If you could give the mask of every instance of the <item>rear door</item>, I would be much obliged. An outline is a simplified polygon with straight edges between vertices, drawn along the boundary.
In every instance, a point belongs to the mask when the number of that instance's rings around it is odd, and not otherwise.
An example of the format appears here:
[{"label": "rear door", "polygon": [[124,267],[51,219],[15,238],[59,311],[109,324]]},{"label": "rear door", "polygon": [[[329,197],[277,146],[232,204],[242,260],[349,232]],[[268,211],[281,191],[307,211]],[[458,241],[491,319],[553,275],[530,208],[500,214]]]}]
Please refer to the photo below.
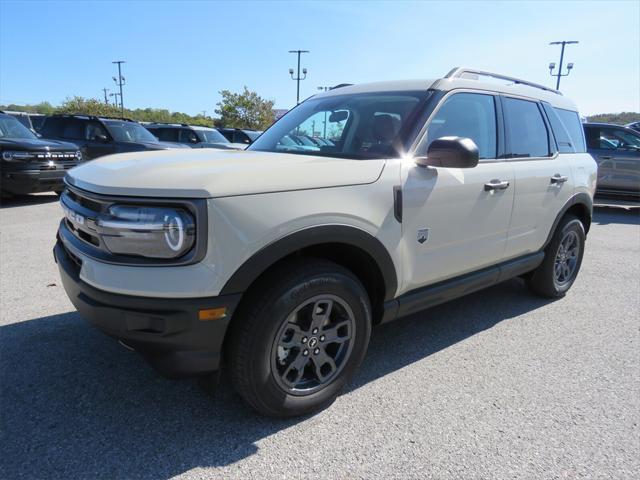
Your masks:
[{"label": "rear door", "polygon": [[[506,258],[512,258],[538,251],[542,248],[558,214],[573,194],[572,174],[569,153],[560,153],[542,104],[534,100],[509,96],[501,96],[505,125],[507,155],[515,173],[515,196],[506,252]],[[573,150],[570,144],[562,147]]]},{"label": "rear door", "polygon": [[637,194],[640,190],[640,136],[627,129],[613,126],[585,125],[588,149],[598,164],[598,174],[597,187],[599,193],[630,193]]},{"label": "rear door", "polygon": [[419,167],[413,163],[403,162],[403,202],[402,241],[405,252],[403,266],[407,283],[403,290],[410,290],[499,263],[504,257],[509,223],[514,197],[514,183],[513,166],[503,158],[502,119],[497,98],[492,94],[453,91],[444,98],[431,116],[426,132],[414,155],[424,156],[433,140],[447,136],[470,137],[479,148],[480,163],[474,168]]}]

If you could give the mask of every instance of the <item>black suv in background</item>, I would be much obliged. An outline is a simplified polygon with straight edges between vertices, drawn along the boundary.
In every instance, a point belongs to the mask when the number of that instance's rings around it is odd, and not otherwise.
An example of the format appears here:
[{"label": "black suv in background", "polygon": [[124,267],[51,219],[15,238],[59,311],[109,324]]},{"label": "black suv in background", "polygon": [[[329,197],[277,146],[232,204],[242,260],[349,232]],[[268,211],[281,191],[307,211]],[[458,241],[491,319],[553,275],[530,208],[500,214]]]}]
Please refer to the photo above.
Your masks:
[{"label": "black suv in background", "polygon": [[63,179],[66,171],[74,167],[83,159],[76,145],[70,143],[44,139],[39,139],[30,129],[26,127],[13,116],[0,112],[0,192],[4,198],[16,194],[24,194],[49,191],[61,192],[63,188]]},{"label": "black suv in background", "polygon": [[194,126],[186,124],[151,123],[143,125],[161,141],[181,143],[192,148],[242,149],[246,148],[247,144],[236,144],[232,143],[216,129],[202,126]]},{"label": "black suv in background", "polygon": [[158,141],[148,130],[138,123],[130,119],[101,117],[84,115],[56,115],[46,118],[40,132],[43,137],[74,141],[80,148],[85,161],[110,154],[150,150],[162,150],[172,148],[186,148],[179,144],[172,144]]},{"label": "black suv in background", "polygon": [[226,137],[229,142],[239,144],[249,145],[255,141],[262,133],[262,131],[250,130],[246,129],[230,128],[218,128],[217,130]]},{"label": "black suv in background", "polygon": [[46,118],[44,114],[34,113],[21,112],[17,111],[4,111],[4,113],[8,114],[15,117],[18,121],[31,130],[35,133],[39,133],[41,127],[43,123],[45,118]]}]

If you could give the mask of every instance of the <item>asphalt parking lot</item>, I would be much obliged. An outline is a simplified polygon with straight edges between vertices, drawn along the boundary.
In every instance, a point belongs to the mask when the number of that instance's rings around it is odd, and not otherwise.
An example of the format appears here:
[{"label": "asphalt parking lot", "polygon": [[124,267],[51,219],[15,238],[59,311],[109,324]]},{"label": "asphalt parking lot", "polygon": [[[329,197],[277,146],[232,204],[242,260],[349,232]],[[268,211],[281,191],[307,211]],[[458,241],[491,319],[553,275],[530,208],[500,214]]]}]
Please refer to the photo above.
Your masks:
[{"label": "asphalt parking lot", "polygon": [[167,381],[153,372],[139,357],[88,326],[77,316],[62,290],[51,252],[61,212],[55,196],[45,194],[6,203],[0,211],[0,314],[0,373],[2,432],[1,479],[30,478],[250,478],[638,478],[640,467],[640,222],[639,210],[596,209],[580,277],[566,298],[551,302],[531,296],[517,279],[375,330],[367,358],[350,388],[330,408],[312,417],[284,421],[261,418],[243,406],[226,382],[212,398],[193,381]]}]

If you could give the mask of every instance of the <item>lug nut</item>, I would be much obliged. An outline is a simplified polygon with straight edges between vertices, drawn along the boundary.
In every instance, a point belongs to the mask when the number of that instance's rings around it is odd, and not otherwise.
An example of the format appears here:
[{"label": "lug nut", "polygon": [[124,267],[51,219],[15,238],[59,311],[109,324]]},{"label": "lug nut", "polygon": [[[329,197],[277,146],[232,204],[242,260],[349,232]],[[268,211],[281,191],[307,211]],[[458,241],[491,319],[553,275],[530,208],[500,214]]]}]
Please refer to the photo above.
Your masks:
[{"label": "lug nut", "polygon": [[303,352],[303,356],[308,356],[309,353],[308,350],[305,349]]},{"label": "lug nut", "polygon": [[321,349],[317,348],[314,350],[314,354],[317,355],[319,354],[320,350]]},{"label": "lug nut", "polygon": [[318,332],[318,328],[314,328],[312,332],[313,334],[317,334]]},{"label": "lug nut", "polygon": [[323,342],[325,341],[325,336],[323,335],[321,336],[320,337],[320,341]]},{"label": "lug nut", "polygon": [[307,337],[303,337],[302,339],[302,343],[304,344],[308,341]]}]

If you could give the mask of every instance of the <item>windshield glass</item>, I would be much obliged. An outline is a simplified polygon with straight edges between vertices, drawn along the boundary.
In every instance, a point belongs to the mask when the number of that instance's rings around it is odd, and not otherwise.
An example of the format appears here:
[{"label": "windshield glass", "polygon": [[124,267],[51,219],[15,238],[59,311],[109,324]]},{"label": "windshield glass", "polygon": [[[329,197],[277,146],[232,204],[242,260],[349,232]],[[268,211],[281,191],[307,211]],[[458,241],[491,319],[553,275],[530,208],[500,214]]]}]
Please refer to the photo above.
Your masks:
[{"label": "windshield glass", "polygon": [[311,98],[292,110],[259,137],[247,150],[279,152],[333,156],[357,159],[398,157],[399,134],[402,128],[428,95],[428,91],[408,92],[381,92]]},{"label": "windshield glass", "polygon": [[216,130],[210,129],[212,130],[199,130],[198,128],[197,132],[203,142],[210,143],[230,143],[221,133]]},{"label": "windshield glass", "polygon": [[141,142],[158,143],[158,140],[146,129],[140,125],[134,122],[109,120],[105,120],[104,122],[115,141],[126,142]]},{"label": "windshield glass", "polygon": [[0,138],[7,138],[28,139],[32,140],[38,138],[32,131],[27,128],[15,118],[10,116],[0,116]]}]

